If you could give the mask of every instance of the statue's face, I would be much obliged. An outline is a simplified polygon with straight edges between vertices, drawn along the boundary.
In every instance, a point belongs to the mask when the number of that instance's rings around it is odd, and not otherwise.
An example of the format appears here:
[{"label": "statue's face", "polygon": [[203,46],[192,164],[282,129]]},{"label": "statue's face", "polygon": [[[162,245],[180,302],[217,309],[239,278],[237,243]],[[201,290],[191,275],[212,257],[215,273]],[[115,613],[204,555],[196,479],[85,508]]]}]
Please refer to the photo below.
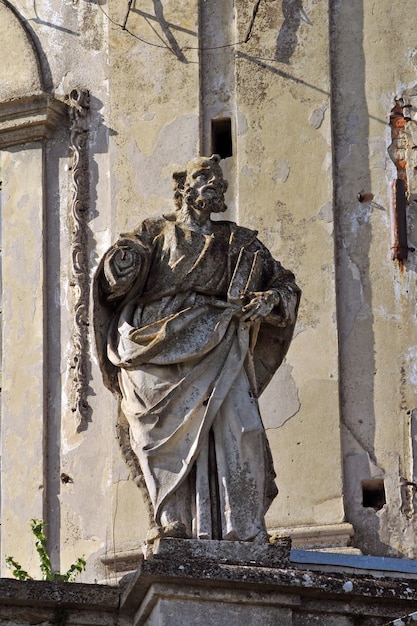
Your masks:
[{"label": "statue's face", "polygon": [[188,164],[187,171],[187,175],[185,185],[185,189],[188,196],[196,208],[205,207],[211,211],[218,212],[225,210],[223,197],[227,187],[227,182],[224,180],[221,168],[216,161],[209,159],[198,159]]}]

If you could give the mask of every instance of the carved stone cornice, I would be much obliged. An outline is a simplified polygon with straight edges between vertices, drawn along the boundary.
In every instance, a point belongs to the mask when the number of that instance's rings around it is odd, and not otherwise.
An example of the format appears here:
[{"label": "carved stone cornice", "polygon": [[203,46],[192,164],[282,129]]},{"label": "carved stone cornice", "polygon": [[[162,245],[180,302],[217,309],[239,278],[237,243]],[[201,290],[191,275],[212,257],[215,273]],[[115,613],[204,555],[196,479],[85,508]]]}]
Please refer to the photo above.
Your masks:
[{"label": "carved stone cornice", "polygon": [[49,139],[59,127],[65,124],[68,117],[68,108],[65,103],[56,99],[52,96],[44,93],[39,93],[30,96],[11,100],[0,103],[0,149],[5,149],[11,147]]}]

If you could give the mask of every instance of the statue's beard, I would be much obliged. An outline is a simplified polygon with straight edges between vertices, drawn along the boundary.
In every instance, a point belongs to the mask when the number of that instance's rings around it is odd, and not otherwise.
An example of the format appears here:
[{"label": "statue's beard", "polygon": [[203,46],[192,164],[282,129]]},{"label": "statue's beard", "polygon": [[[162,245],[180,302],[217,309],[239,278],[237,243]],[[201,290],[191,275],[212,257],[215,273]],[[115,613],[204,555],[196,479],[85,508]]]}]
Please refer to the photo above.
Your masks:
[{"label": "statue's beard", "polygon": [[185,194],[184,198],[187,205],[192,208],[200,212],[210,212],[218,213],[226,211],[227,207],[224,201],[223,195],[218,193],[210,197],[197,196],[195,190],[191,189]]}]

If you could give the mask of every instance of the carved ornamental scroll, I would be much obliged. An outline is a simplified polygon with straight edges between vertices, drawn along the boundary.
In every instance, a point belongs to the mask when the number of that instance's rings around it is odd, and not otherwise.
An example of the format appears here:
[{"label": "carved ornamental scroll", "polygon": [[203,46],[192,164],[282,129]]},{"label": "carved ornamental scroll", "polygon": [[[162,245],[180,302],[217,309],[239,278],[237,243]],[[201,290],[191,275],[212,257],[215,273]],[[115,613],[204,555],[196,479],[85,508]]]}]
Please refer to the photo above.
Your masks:
[{"label": "carved ornamental scroll", "polygon": [[89,92],[77,89],[73,89],[67,99],[70,111],[71,191],[72,238],[71,243],[72,276],[71,285],[74,290],[75,297],[74,308],[73,354],[70,365],[72,376],[71,408],[74,413],[78,432],[85,430],[91,415],[91,408],[88,402],[88,364],[89,342],[88,336],[89,322],[89,290],[90,286],[88,269],[87,230],[89,199],[88,155],[88,134],[87,121],[89,109]]}]

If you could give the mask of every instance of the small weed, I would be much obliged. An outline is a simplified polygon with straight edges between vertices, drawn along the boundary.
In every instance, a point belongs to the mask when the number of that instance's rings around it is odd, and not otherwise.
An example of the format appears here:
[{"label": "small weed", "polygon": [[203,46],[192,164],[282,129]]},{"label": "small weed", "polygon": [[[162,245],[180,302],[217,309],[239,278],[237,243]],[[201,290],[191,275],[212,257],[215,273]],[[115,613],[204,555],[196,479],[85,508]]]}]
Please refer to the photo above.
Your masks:
[{"label": "small weed", "polygon": [[[66,572],[62,574],[53,570],[50,559],[47,547],[47,538],[44,532],[45,524],[42,519],[31,519],[31,529],[35,539],[35,547],[39,557],[40,567],[42,574],[42,580],[53,581],[73,582],[79,573],[85,569],[86,561],[83,557],[79,557],[70,567]],[[24,581],[33,579],[13,557],[9,556],[5,559],[7,568],[12,569],[12,574],[16,579]]]}]

